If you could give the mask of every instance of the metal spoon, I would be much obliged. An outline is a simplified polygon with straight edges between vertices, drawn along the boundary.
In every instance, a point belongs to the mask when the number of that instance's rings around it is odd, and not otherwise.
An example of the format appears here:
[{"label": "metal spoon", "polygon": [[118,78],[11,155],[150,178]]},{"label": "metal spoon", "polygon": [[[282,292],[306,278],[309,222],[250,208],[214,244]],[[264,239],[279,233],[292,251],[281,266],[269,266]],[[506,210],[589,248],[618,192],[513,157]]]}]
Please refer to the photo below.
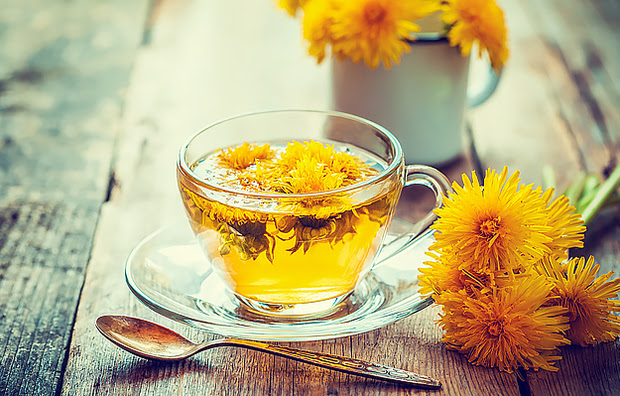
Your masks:
[{"label": "metal spoon", "polygon": [[235,346],[264,352],[283,357],[350,374],[429,389],[439,389],[441,385],[440,381],[421,375],[403,370],[340,356],[291,348],[259,342],[237,339],[220,339],[198,344],[194,343],[177,333],[167,328],[145,320],[124,316],[104,315],[96,319],[96,326],[103,336],[127,351],[145,358],[169,361],[175,361],[182,360],[206,349],[223,346]]}]

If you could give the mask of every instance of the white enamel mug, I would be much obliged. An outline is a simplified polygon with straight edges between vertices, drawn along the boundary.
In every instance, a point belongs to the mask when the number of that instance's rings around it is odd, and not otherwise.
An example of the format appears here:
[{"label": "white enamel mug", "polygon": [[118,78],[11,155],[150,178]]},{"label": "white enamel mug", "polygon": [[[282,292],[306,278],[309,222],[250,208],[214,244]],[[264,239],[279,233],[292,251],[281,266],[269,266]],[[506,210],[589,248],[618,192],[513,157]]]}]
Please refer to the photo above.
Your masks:
[{"label": "white enamel mug", "polygon": [[330,109],[358,115],[384,126],[396,136],[403,148],[406,163],[441,165],[455,159],[463,150],[464,109],[480,105],[490,97],[497,87],[500,78],[489,68],[488,78],[480,84],[468,86],[470,57],[462,56],[458,48],[451,46],[445,37],[426,34],[411,43],[411,51],[402,56],[401,63],[389,69],[380,66],[376,69],[371,69],[363,63],[354,63],[348,59],[332,61],[330,92]]}]

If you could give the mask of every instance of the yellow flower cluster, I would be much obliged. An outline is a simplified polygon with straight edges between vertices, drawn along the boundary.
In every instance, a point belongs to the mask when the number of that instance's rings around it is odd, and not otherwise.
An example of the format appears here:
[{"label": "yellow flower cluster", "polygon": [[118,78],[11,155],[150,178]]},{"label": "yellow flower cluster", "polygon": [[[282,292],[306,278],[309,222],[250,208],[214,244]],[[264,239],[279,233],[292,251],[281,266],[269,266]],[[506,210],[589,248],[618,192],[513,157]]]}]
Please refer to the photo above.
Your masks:
[{"label": "yellow flower cluster", "polygon": [[[297,194],[331,191],[357,183],[374,175],[376,171],[358,157],[337,149],[332,145],[310,140],[302,142],[298,141],[289,142],[284,149],[272,149],[269,144],[255,145],[249,143],[219,151],[217,155],[220,165],[228,171],[228,179],[240,184],[248,190],[272,193]],[[226,185],[226,179],[220,183]]]},{"label": "yellow flower cluster", "polygon": [[620,332],[620,321],[613,311],[620,311],[620,302],[614,299],[620,291],[620,278],[609,282],[612,272],[597,278],[598,266],[593,266],[593,259],[575,258],[568,262],[568,249],[581,246],[585,228],[581,217],[563,195],[552,201],[553,189],[545,191],[532,185],[521,185],[518,171],[510,175],[505,167],[500,174],[489,169],[481,185],[474,172],[471,179],[463,175],[463,186],[453,183],[453,189],[442,208],[436,210],[439,219],[432,226],[437,232],[429,253],[431,257],[419,278],[422,293],[434,293],[435,300],[442,308],[439,323],[445,331],[443,339],[449,347],[466,355],[471,363],[510,372],[518,368],[557,371],[554,362],[560,359],[558,347],[571,343],[586,345],[613,340]]},{"label": "yellow flower cluster", "polygon": [[398,64],[403,53],[411,51],[409,41],[415,40],[415,33],[421,29],[417,23],[420,19],[435,13],[445,24],[446,34],[452,46],[459,46],[463,55],[469,55],[474,45],[478,46],[479,57],[486,51],[496,72],[500,70],[508,58],[507,35],[503,12],[493,0],[279,0],[278,5],[294,17],[302,10],[303,37],[308,43],[308,52],[320,62],[324,60],[328,52],[341,59],[348,58],[357,63],[364,62],[368,67],[376,68],[382,63],[388,69],[394,64]]},{"label": "yellow flower cluster", "polygon": [[469,55],[474,44],[478,44],[479,58],[486,51],[492,66],[497,73],[508,59],[509,51],[507,45],[507,31],[505,25],[503,11],[494,0],[442,0],[442,19],[449,27],[448,38],[452,46],[459,46],[463,55]]},{"label": "yellow flower cluster", "polygon": [[261,146],[253,145],[246,142],[243,145],[226,149],[221,152],[219,156],[221,164],[226,167],[240,170],[245,169],[252,165],[254,165],[259,161],[271,159],[274,154],[267,143]]}]

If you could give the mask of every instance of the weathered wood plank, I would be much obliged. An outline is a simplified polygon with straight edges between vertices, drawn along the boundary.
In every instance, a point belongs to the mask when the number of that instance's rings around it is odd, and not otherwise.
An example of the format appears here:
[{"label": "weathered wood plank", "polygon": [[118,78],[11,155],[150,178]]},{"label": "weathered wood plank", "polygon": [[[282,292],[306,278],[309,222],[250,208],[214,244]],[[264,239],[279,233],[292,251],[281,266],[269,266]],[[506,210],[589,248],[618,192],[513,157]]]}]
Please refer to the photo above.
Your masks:
[{"label": "weathered wood plank", "polygon": [[511,171],[519,170],[526,181],[540,184],[542,180],[541,167],[546,163],[564,171],[558,175],[558,183],[567,183],[566,176],[580,169],[579,152],[570,134],[551,134],[550,132],[562,127],[561,118],[558,114],[556,103],[551,100],[547,80],[549,76],[547,70],[539,68],[540,63],[546,56],[544,45],[536,34],[535,26],[516,1],[503,1],[509,32],[511,55],[502,76],[502,80],[496,92],[489,101],[471,112],[471,117],[474,143],[483,167],[502,168],[509,165]]},{"label": "weathered wood plank", "polygon": [[527,376],[532,395],[546,395],[550,394],[565,395],[616,395],[620,393],[620,382],[618,378],[620,371],[620,361],[618,351],[620,347],[620,340],[615,341],[584,348],[576,346],[563,347],[562,360],[558,363],[559,373],[541,372]]},{"label": "weathered wood plank", "polygon": [[0,305],[1,309],[0,338],[1,363],[0,368],[0,393],[9,395],[18,394],[45,394],[54,393],[62,372],[62,367],[76,307],[84,276],[84,266],[88,259],[90,242],[94,233],[95,221],[84,216],[90,216],[98,210],[96,205],[39,204],[25,201],[0,206],[0,220],[3,226],[3,244],[0,250],[0,266],[2,270],[0,280]]},{"label": "weathered wood plank", "polygon": [[75,314],[101,203],[106,199],[110,165],[122,103],[123,90],[126,85],[140,33],[146,1],[127,4],[121,1],[87,1],[73,2],[29,0],[4,1],[0,18],[0,168],[0,395],[35,395],[56,394],[60,383]]},{"label": "weathered wood plank", "polygon": [[[575,95],[582,102],[583,110],[574,105],[570,109],[574,116],[580,116],[588,120],[589,124],[570,123],[576,130],[577,134],[591,135],[589,139],[603,146],[609,146],[610,153],[600,161],[608,161],[616,156],[617,144],[620,139],[620,87],[617,82],[620,77],[620,32],[617,25],[605,23],[606,19],[620,18],[618,7],[608,8],[604,19],[589,2],[577,2],[569,8],[559,1],[541,2],[532,1],[527,7],[528,16],[534,20],[542,40],[554,49],[555,56],[550,58],[550,70],[558,70],[567,77],[553,76],[554,90],[567,94],[568,98],[561,96],[560,102],[564,100],[570,103]],[[582,151],[594,157],[596,153],[583,146]],[[559,58],[562,64],[557,68],[551,64]],[[579,23],[585,20],[596,21],[588,24]],[[545,19],[542,14],[551,17]],[[589,169],[594,172],[599,169]]]},{"label": "weathered wood plank", "polygon": [[[114,170],[116,182],[109,201],[104,206],[75,325],[63,390],[63,394],[149,394],[188,393],[246,395],[257,394],[435,394],[362,379],[251,351],[228,349],[210,351],[176,364],[151,363],[131,356],[104,340],[93,327],[94,319],[101,314],[120,313],[144,317],[166,324],[193,339],[214,337],[159,317],[138,303],[125,286],[123,275],[124,261],[137,242],[149,232],[183,215],[175,185],[174,164],[177,148],[192,133],[210,122],[238,113],[273,108],[324,108],[327,103],[327,67],[315,65],[300,43],[298,22],[288,18],[273,8],[271,2],[243,1],[244,13],[238,13],[239,4],[192,1],[181,2],[160,1],[148,28],[148,38],[138,56],[128,94]],[[357,357],[406,368],[442,378],[447,383],[444,394],[519,394],[516,376],[471,366],[462,355],[446,350],[440,339],[440,329],[432,323],[438,312],[435,307],[386,328],[358,336],[334,340],[290,344],[299,347]],[[469,161],[464,160],[448,169],[449,174],[455,176],[470,168]],[[413,202],[406,202],[405,212],[416,212]],[[160,77],[165,69],[167,78]]]},{"label": "weathered wood plank", "polygon": [[29,1],[9,1],[0,19],[2,30],[2,60],[0,69],[1,103],[0,129],[2,134],[2,166],[0,170],[1,200],[29,194],[60,199],[67,197],[101,200],[106,191],[111,151],[117,131],[116,126],[120,113],[122,96],[140,27],[140,6],[136,5],[126,10],[116,1],[80,2],[68,5],[63,2]]}]

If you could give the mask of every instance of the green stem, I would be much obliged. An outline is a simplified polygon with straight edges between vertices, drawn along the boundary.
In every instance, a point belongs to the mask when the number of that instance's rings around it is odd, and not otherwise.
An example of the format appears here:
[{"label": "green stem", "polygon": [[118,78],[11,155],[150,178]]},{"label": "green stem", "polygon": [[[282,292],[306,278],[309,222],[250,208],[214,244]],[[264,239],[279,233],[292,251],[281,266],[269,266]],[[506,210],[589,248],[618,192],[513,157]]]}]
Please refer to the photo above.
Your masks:
[{"label": "green stem", "polygon": [[577,207],[579,198],[583,195],[582,194],[586,179],[586,174],[582,171],[578,172],[573,179],[572,183],[568,186],[564,192],[564,195],[570,200],[571,204]]},{"label": "green stem", "polygon": [[584,222],[587,226],[592,219],[604,204],[608,197],[613,194],[620,184],[620,166],[616,166],[616,167],[609,177],[601,184],[591,202],[587,205],[582,213]]},{"label": "green stem", "polygon": [[580,197],[575,205],[578,211],[582,213],[583,211],[592,200],[598,191],[597,188],[600,183],[598,178],[595,174],[591,174],[586,177],[583,187],[583,190]]},{"label": "green stem", "polygon": [[596,188],[600,183],[598,176],[594,174],[590,174],[586,176],[583,187],[583,191],[582,196],[585,195],[589,194],[596,189]]},{"label": "green stem", "polygon": [[575,206],[576,206],[578,212],[583,213],[583,212],[587,206],[592,200],[598,191],[598,190],[595,189],[586,194],[581,197]]}]

